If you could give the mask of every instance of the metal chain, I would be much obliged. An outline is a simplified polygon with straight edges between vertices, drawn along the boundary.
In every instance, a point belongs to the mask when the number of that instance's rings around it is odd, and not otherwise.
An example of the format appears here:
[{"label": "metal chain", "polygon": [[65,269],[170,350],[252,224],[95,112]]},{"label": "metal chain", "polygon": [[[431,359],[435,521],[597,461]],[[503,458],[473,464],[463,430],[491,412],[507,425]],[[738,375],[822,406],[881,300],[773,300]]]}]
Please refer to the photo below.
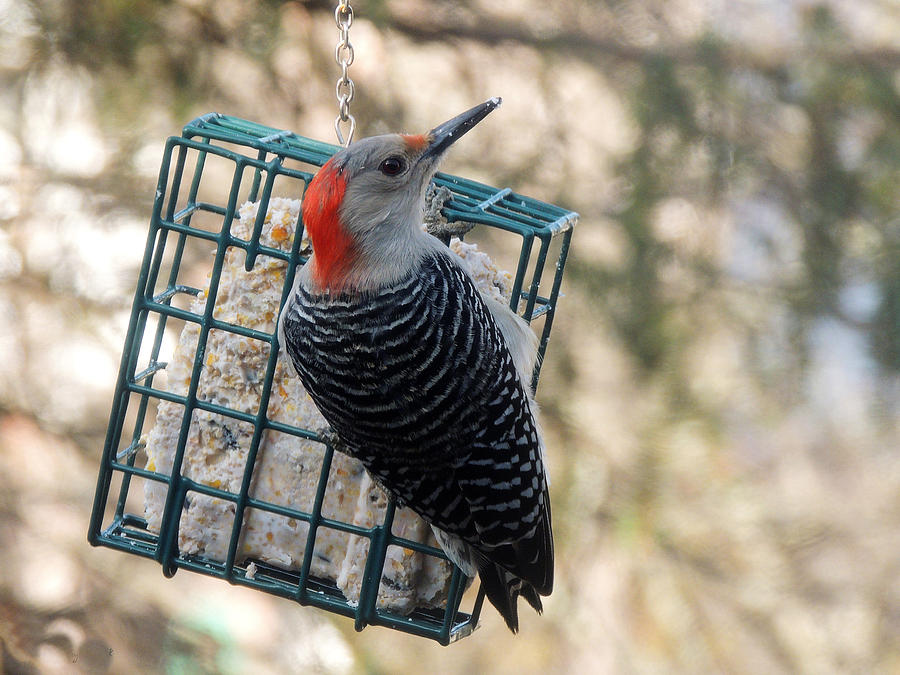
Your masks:
[{"label": "metal chain", "polygon": [[[354,59],[354,52],[353,47],[349,40],[349,29],[353,20],[353,10],[348,1],[339,1],[335,11],[335,22],[340,31],[340,39],[335,49],[335,60],[341,68],[341,76],[336,83],[336,95],[339,106],[339,113],[334,122],[335,131],[340,144],[345,147],[351,142],[355,131],[356,122],[349,109],[354,96],[354,84],[348,75],[348,70]],[[346,136],[341,126],[350,124]]]}]

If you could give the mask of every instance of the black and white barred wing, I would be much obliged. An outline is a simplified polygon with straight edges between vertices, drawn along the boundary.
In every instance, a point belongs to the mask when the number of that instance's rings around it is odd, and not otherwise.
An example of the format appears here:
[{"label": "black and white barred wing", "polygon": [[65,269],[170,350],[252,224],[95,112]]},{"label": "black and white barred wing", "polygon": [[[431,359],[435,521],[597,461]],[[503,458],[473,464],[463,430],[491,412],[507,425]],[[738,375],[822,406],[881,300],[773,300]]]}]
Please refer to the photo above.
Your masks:
[{"label": "black and white barred wing", "polygon": [[487,558],[547,593],[552,585],[553,552],[545,469],[540,452],[541,442],[526,391],[499,328],[471,280],[449,256],[438,254],[426,257],[415,274],[375,293],[331,296],[313,294],[298,287],[283,317],[283,342],[303,382],[321,412],[349,449],[397,498],[435,526],[466,541]]}]

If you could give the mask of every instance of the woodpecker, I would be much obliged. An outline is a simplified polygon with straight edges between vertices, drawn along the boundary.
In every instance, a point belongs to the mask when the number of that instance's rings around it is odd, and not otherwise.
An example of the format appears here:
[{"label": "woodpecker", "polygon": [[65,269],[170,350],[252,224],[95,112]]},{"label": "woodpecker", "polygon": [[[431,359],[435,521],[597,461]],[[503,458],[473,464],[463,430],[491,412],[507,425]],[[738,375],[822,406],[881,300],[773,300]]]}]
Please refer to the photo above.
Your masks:
[{"label": "woodpecker", "polygon": [[440,240],[421,229],[425,191],[446,149],[497,107],[502,100],[493,98],[420,135],[392,134],[365,138],[336,153],[313,177],[303,197],[302,216],[314,252],[298,273],[279,321],[278,336],[310,396],[330,426],[324,435],[340,450],[360,460],[379,485],[430,523],[443,550],[470,578],[478,574],[487,597],[514,633],[518,631],[517,599],[520,595],[539,613],[543,610],[540,597],[551,594],[553,583],[553,539],[544,446],[530,384],[538,343],[529,326],[505,305],[480,294],[461,261]]}]

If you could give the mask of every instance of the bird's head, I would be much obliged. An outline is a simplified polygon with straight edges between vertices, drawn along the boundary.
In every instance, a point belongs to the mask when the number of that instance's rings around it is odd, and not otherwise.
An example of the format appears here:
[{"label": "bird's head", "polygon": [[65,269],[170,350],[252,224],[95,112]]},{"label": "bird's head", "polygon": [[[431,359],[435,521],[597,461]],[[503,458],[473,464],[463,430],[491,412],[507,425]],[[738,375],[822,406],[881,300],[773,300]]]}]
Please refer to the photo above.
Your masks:
[{"label": "bird's head", "polygon": [[501,98],[492,98],[421,135],[391,134],[363,139],[336,153],[314,176],[305,193],[302,208],[303,220],[315,252],[309,264],[312,277],[319,288],[339,290],[347,285],[364,286],[390,279],[398,265],[416,253],[409,249],[419,242],[425,190],[447,148],[500,104]]}]

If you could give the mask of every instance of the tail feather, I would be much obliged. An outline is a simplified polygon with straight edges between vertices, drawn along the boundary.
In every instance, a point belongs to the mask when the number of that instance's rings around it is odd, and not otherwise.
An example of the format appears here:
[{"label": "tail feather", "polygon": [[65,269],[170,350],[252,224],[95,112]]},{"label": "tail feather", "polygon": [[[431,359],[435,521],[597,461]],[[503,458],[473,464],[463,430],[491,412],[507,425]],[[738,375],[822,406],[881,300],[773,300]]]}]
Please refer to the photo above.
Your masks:
[{"label": "tail feather", "polygon": [[478,571],[482,586],[488,599],[501,615],[509,629],[514,633],[518,632],[519,626],[518,622],[517,601],[520,594],[538,613],[542,613],[542,604],[537,591],[533,585],[522,579],[510,573],[494,563],[484,558],[479,562]]},{"label": "tail feather", "polygon": [[525,599],[538,614],[542,614],[543,609],[540,597],[533,585],[523,582],[520,592]]}]

